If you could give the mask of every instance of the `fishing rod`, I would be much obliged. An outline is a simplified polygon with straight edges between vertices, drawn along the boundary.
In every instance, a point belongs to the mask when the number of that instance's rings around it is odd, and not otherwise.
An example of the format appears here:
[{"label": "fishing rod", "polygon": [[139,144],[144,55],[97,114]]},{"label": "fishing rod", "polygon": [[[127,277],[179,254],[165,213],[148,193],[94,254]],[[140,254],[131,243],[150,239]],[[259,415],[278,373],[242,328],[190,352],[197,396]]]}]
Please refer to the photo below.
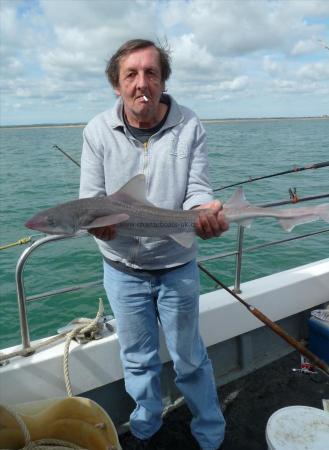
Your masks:
[{"label": "fishing rod", "polygon": [[[32,239],[34,237],[39,235],[37,234],[35,235],[34,235],[22,238],[15,242],[3,245],[0,246],[0,251],[3,250],[16,246],[25,244],[29,243]],[[81,167],[78,161],[77,161],[72,157],[65,151],[55,144],[54,146],[53,144],[53,148],[55,148],[61,152],[63,154],[75,164],[79,167]]]},{"label": "fishing rod", "polygon": [[[218,191],[223,190],[227,188],[243,184],[248,183],[259,180],[273,177],[291,173],[303,171],[305,170],[316,169],[329,166],[329,161],[325,161],[327,162],[318,163],[307,165],[300,167],[295,167],[292,169],[268,175],[257,177],[251,177],[247,180],[231,184],[220,188],[214,189],[214,191]],[[81,167],[80,163],[78,162],[71,156],[65,151],[56,144],[52,147],[57,149],[75,164],[79,167]]]},{"label": "fishing rod", "polygon": [[55,148],[61,152],[63,154],[75,164],[79,167],[81,167],[80,163],[78,162],[65,151],[59,147],[59,146],[55,144],[54,146],[53,144],[53,148]]},{"label": "fishing rod", "polygon": [[247,183],[253,182],[255,181],[269,178],[282,175],[298,172],[313,169],[317,169],[329,166],[329,161],[325,161],[327,162],[323,162],[312,164],[307,165],[299,167],[294,167],[291,169],[276,173],[263,176],[255,177],[250,177],[246,180],[228,185],[215,189],[214,190],[214,191],[218,191],[231,187],[241,185]]},{"label": "fishing rod", "polygon": [[285,340],[289,344],[297,350],[309,360],[313,365],[317,367],[322,371],[329,377],[329,367],[324,361],[319,358],[313,353],[306,348],[292,336],[287,333],[287,332],[274,322],[272,321],[258,309],[245,301],[238,295],[224,284],[216,277],[198,262],[198,267],[219,285],[234,297],[247,308],[250,312],[267,326],[275,333]]}]

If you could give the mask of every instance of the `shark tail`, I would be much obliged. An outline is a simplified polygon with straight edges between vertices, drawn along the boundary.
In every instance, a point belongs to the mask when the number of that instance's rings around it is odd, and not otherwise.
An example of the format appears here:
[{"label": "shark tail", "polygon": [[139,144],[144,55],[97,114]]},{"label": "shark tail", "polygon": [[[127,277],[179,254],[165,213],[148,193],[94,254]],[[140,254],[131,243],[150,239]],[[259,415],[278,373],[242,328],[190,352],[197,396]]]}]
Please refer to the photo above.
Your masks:
[{"label": "shark tail", "polygon": [[313,212],[309,214],[304,216],[292,218],[282,218],[278,220],[280,224],[286,231],[290,231],[297,225],[305,223],[309,223],[318,220],[319,218],[329,223],[329,203],[325,204],[314,206]]},{"label": "shark tail", "polygon": [[318,216],[314,215],[315,214],[310,214],[310,215],[297,218],[282,218],[278,220],[280,224],[286,231],[290,232],[297,225],[298,225],[311,222],[318,220]]},{"label": "shark tail", "polygon": [[315,207],[316,210],[319,217],[323,220],[329,223],[329,203],[325,203],[327,204],[322,204]]}]

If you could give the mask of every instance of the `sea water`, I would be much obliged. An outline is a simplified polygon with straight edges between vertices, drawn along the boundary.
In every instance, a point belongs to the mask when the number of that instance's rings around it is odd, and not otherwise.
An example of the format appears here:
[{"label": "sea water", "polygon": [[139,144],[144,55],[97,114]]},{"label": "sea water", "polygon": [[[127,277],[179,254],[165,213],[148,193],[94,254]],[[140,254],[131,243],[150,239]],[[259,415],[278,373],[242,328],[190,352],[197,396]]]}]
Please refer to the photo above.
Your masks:
[{"label": "sea water", "polygon": [[[79,161],[81,152],[83,127],[50,126],[46,127],[16,127],[0,129],[1,167],[1,230],[0,247],[32,234],[34,240],[42,236],[24,227],[25,221],[39,210],[77,198],[79,182],[79,168],[52,146],[57,145]],[[329,122],[325,119],[230,120],[204,123],[207,134],[210,164],[210,175],[213,187],[217,188],[254,177],[270,174],[328,160]],[[24,267],[25,290],[28,296],[55,289],[100,280],[102,276],[102,261],[93,239],[89,236],[49,244],[37,250]],[[56,333],[57,329],[76,317],[94,317],[97,311],[99,296],[105,300],[106,312],[110,312],[104,289],[100,286],[88,290],[53,296],[43,300],[30,302],[27,307],[31,339]],[[245,253],[242,266],[242,282],[327,257],[329,252],[328,232],[315,236]],[[296,188],[299,197],[328,193],[329,168],[304,171],[245,184],[244,189],[247,199],[252,203],[259,204],[289,199],[289,188]],[[20,342],[20,336],[15,279],[15,269],[17,261],[24,247],[18,246],[0,251],[0,290],[1,295],[0,332],[0,349]],[[251,227],[245,230],[245,248],[327,228],[328,224],[321,221],[296,227],[291,233],[284,232],[275,220],[269,218],[254,221]],[[233,224],[228,232],[219,238],[203,241],[199,240],[201,257],[235,251],[237,226]],[[234,281],[234,256],[204,264],[226,284],[232,285]],[[201,273],[202,292],[207,292],[215,288],[214,282]],[[236,187],[216,192],[216,197],[225,202],[232,194]],[[311,204],[329,202],[327,198]]]}]

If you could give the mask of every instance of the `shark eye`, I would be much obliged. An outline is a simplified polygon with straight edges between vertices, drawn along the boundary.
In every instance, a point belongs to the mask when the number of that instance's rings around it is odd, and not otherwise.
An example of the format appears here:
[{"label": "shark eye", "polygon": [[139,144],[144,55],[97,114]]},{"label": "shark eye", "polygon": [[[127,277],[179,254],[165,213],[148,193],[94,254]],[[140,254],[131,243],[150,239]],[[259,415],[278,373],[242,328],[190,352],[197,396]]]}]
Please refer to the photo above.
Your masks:
[{"label": "shark eye", "polygon": [[54,217],[52,216],[48,216],[47,219],[47,224],[51,226],[54,226],[55,224]]}]

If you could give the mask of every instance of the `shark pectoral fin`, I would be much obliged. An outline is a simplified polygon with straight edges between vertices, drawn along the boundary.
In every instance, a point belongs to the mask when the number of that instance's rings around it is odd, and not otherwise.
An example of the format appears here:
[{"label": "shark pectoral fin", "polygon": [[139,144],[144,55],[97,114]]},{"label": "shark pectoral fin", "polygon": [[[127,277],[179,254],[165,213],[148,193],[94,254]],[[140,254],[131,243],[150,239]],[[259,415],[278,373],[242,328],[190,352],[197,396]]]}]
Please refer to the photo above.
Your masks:
[{"label": "shark pectoral fin", "polygon": [[129,215],[124,213],[119,213],[121,214],[112,214],[107,216],[99,217],[95,219],[86,225],[80,228],[87,229],[96,228],[110,226],[108,225],[113,225],[118,224],[125,221],[129,219]]},{"label": "shark pectoral fin", "polygon": [[191,248],[195,240],[195,233],[191,232],[183,232],[185,233],[180,233],[169,235],[169,237],[173,239],[175,241],[182,246],[186,248]]},{"label": "shark pectoral fin", "polygon": [[312,222],[318,220],[319,216],[313,214],[307,216],[291,218],[282,218],[278,219],[278,220],[280,224],[286,231],[290,232],[295,226],[300,224]]}]

